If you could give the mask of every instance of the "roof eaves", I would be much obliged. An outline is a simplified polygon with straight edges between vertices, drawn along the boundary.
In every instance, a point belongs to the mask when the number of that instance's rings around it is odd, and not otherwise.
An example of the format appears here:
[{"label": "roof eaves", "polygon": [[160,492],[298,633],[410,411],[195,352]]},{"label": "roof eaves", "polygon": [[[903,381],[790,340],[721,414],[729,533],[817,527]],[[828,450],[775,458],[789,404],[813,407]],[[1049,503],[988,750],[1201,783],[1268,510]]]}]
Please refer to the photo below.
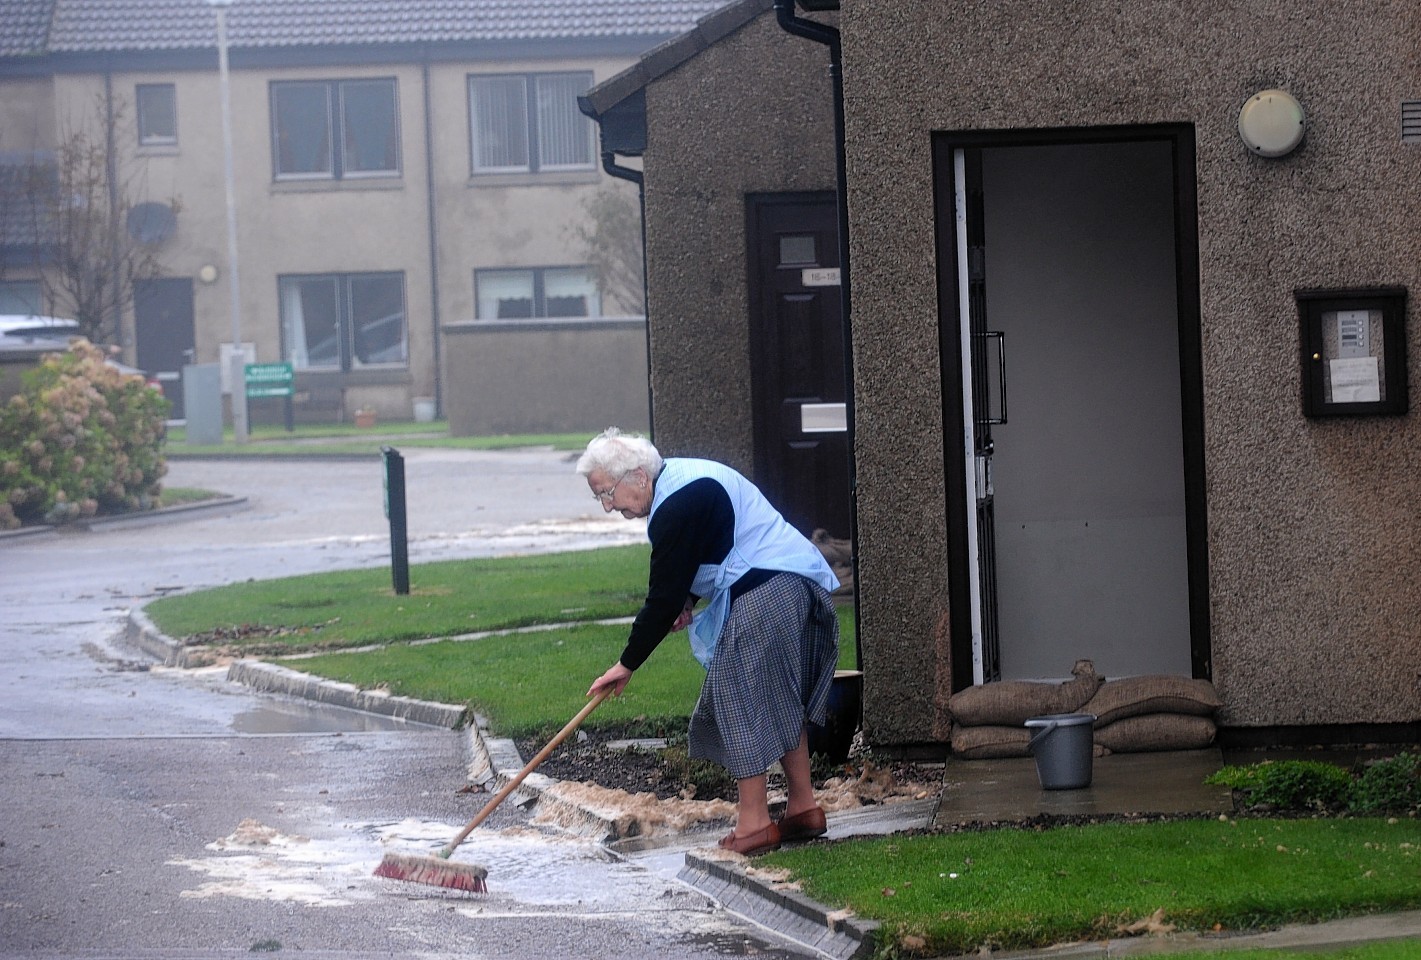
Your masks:
[{"label": "roof eaves", "polygon": [[651,49],[635,64],[590,89],[581,100],[582,111],[595,120],[624,100],[660,77],[664,76],[773,8],[773,0],[736,0],[703,18],[690,30]]}]

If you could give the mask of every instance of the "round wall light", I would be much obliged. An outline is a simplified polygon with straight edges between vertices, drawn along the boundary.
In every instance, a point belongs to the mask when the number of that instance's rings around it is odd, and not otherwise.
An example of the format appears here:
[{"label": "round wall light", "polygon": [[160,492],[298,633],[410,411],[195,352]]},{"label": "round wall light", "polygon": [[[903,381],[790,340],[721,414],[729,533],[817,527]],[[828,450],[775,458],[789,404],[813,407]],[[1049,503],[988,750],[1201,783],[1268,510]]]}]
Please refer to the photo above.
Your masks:
[{"label": "round wall light", "polygon": [[219,275],[217,267],[211,264],[205,264],[198,271],[198,279],[205,284],[211,284],[217,281]]},{"label": "round wall light", "polygon": [[1265,157],[1281,157],[1295,149],[1302,141],[1305,130],[1305,116],[1300,103],[1289,92],[1279,89],[1268,89],[1255,94],[1241,108],[1238,120],[1239,133],[1244,143],[1253,153]]}]

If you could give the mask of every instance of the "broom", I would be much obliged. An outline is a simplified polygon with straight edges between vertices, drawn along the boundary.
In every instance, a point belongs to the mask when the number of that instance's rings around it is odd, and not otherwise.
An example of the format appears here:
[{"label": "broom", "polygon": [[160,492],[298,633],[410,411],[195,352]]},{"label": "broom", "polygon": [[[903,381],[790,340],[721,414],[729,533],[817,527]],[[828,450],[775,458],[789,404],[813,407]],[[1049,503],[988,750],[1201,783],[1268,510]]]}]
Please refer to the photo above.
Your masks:
[{"label": "broom", "polygon": [[561,744],[610,693],[610,688],[599,693],[590,701],[511,779],[455,837],[447,846],[432,855],[386,854],[374,872],[375,876],[478,893],[487,892],[487,869],[481,865],[453,862],[449,859],[454,851],[522,782],[533,771]]}]

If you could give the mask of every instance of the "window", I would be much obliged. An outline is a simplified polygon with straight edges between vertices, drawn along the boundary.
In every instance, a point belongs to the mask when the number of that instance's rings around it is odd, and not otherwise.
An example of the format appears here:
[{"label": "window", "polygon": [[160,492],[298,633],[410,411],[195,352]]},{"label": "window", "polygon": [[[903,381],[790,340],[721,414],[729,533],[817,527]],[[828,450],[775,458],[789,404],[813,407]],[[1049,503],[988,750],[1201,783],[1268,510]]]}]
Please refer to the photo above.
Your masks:
[{"label": "window", "polygon": [[140,146],[173,145],[177,144],[175,86],[171,84],[138,84],[136,88],[135,98],[137,106],[138,140]]},{"label": "window", "polygon": [[478,173],[584,170],[594,168],[593,128],[590,121],[578,110],[577,97],[588,90],[592,81],[591,73],[498,76],[469,76],[473,170]]},{"label": "window", "polygon": [[333,369],[348,370],[376,366],[406,365],[408,360],[403,274],[397,273],[286,276],[279,279],[280,307],[285,358],[297,369]]},{"label": "window", "polygon": [[42,306],[41,285],[39,281],[0,281],[0,315],[11,315],[34,316],[43,314]]},{"label": "window", "polygon": [[398,122],[395,79],[274,83],[271,87],[274,166],[277,179],[340,179],[399,176],[400,170]]},{"label": "window", "polygon": [[475,272],[477,319],[492,320],[594,317],[601,315],[600,295],[593,276],[586,267],[550,268],[479,270]]}]

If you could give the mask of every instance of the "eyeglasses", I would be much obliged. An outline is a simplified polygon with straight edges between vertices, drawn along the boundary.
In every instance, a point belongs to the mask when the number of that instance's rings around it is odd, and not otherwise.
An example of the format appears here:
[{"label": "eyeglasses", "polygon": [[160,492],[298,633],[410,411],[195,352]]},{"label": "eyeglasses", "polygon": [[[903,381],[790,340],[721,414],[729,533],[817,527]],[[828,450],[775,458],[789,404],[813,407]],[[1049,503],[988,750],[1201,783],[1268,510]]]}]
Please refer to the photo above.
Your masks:
[{"label": "eyeglasses", "polygon": [[594,493],[594,497],[600,502],[605,505],[611,504],[615,496],[617,488],[624,479],[630,474],[626,473],[619,477],[612,487],[607,490]]}]

